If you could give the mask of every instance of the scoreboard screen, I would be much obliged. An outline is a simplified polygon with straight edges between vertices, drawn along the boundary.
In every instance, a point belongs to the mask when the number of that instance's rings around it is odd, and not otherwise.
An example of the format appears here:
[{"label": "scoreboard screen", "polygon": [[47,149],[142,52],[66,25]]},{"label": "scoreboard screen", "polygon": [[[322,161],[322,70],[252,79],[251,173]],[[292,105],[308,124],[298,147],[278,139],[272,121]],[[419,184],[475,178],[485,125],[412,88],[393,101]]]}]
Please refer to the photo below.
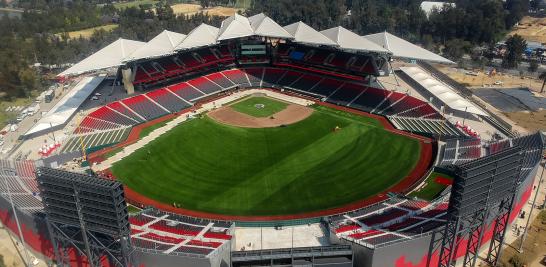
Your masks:
[{"label": "scoreboard screen", "polygon": [[255,45],[241,45],[241,55],[265,55],[266,53],[266,45],[264,44],[257,44]]}]

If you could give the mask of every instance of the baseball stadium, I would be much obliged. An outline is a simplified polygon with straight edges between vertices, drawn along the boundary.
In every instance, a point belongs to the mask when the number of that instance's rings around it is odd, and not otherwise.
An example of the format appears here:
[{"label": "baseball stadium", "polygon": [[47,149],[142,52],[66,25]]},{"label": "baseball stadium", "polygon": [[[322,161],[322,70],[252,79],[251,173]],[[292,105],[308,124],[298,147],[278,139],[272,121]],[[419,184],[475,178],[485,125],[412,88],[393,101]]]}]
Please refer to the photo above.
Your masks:
[{"label": "baseball stadium", "polygon": [[453,62],[387,32],[360,36],[342,27],[318,31],[300,21],[283,27],[264,14],[246,17],[237,14],[225,19],[219,28],[203,24],[186,34],[164,31],[148,42],[119,39],[57,75],[60,94],[40,119],[22,131],[21,141],[0,164],[1,174],[0,220],[27,247],[27,260],[67,266],[178,266],[198,267],[281,266],[362,266],[366,267],[451,266],[457,262],[475,262],[481,252],[487,251],[486,262],[496,265],[506,230],[531,196],[543,154],[544,138],[541,133],[514,132],[511,123],[489,111],[489,106],[472,97],[472,92],[437,70],[436,65],[449,65]]}]

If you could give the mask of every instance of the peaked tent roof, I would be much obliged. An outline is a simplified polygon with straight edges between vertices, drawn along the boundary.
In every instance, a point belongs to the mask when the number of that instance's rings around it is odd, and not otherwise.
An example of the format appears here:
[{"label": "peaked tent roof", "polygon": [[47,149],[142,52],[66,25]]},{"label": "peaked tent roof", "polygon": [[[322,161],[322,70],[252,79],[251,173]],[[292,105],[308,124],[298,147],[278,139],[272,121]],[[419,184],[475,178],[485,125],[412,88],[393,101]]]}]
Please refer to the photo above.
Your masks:
[{"label": "peaked tent roof", "polygon": [[159,34],[142,46],[137,49],[127,57],[123,61],[128,61],[161,56],[173,53],[176,46],[182,42],[186,35],[165,30]]},{"label": "peaked tent roof", "polygon": [[293,37],[283,28],[269,17],[262,13],[255,15],[248,18],[255,35],[262,36],[279,38],[283,38],[292,39]]},{"label": "peaked tent roof", "polygon": [[246,17],[236,14],[227,18],[222,22],[219,32],[217,40],[222,40],[238,38],[242,37],[251,36],[255,34],[251,26],[249,21]]},{"label": "peaked tent roof", "polygon": [[203,23],[197,27],[190,32],[184,39],[181,43],[177,45],[175,49],[178,50],[188,49],[198,47],[211,45],[216,43],[216,38],[220,29]]},{"label": "peaked tent roof", "polygon": [[87,72],[109,68],[122,65],[123,59],[145,44],[144,42],[129,40],[121,38],[93,54],[59,74],[58,76],[75,75],[81,74]]},{"label": "peaked tent roof", "polygon": [[363,37],[379,45],[393,53],[394,57],[410,59],[426,61],[451,64],[454,64],[454,62],[441,56],[422,48],[407,41],[394,35],[387,32],[381,32],[383,33],[370,34]]},{"label": "peaked tent roof", "polygon": [[455,92],[455,90],[448,86],[449,85],[444,84],[424,71],[419,67],[401,67],[400,70],[410,77],[424,88],[433,95],[437,97],[441,101],[445,104],[452,109],[464,112],[467,112],[479,115],[490,116],[482,110],[482,109]]},{"label": "peaked tent roof", "polygon": [[283,27],[287,32],[293,36],[295,42],[311,44],[320,45],[336,45],[336,43],[303,22],[300,21]]},{"label": "peaked tent roof", "polygon": [[367,51],[376,52],[389,52],[388,50],[360,36],[355,33],[348,30],[340,26],[338,26],[319,32],[338,44],[341,48],[353,50]]}]

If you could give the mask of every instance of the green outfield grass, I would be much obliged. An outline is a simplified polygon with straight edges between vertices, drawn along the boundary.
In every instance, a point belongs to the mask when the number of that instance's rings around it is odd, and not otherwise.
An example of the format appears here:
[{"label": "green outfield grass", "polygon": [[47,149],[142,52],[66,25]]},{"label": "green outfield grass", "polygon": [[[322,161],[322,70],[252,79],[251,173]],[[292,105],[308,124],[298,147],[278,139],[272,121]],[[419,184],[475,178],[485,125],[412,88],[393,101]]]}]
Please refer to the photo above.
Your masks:
[{"label": "green outfield grass", "polygon": [[[146,196],[170,205],[174,204],[187,209],[229,215],[280,215],[304,213],[342,206],[374,195],[400,182],[414,167],[419,160],[420,146],[417,140],[404,136],[394,134],[384,130],[376,120],[319,107],[309,118],[285,127],[254,129],[234,127],[220,124],[207,117],[191,120],[178,126],[111,167],[114,175],[132,189]],[[337,132],[332,130],[337,126],[342,127]]]},{"label": "green outfield grass", "polygon": [[[269,98],[265,97],[250,97],[235,103],[231,107],[235,110],[242,113],[255,117],[268,117],[272,115],[285,109],[289,104]],[[259,108],[255,105],[260,105],[264,105],[263,108]]]},{"label": "green outfield grass", "polygon": [[451,181],[454,179],[447,175],[440,173],[436,172],[432,172],[425,180],[425,186],[419,190],[415,191],[410,194],[411,197],[416,197],[427,200],[432,200],[439,196],[439,194],[448,186],[446,185],[435,181],[440,177],[444,178]]}]

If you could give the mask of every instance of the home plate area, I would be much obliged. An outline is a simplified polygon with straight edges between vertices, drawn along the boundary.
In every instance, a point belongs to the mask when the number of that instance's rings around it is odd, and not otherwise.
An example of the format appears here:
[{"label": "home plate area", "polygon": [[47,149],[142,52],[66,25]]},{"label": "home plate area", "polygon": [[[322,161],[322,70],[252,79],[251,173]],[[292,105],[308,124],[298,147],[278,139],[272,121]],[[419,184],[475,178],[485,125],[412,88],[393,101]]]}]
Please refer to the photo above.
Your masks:
[{"label": "home plate area", "polygon": [[[218,122],[224,124],[238,127],[255,128],[279,127],[296,123],[305,119],[313,113],[313,109],[308,107],[283,101],[270,96],[268,97],[258,94],[254,94],[223,107],[213,110],[208,113],[209,117]],[[276,109],[269,106],[275,105]],[[266,103],[259,102],[266,101]]]}]

